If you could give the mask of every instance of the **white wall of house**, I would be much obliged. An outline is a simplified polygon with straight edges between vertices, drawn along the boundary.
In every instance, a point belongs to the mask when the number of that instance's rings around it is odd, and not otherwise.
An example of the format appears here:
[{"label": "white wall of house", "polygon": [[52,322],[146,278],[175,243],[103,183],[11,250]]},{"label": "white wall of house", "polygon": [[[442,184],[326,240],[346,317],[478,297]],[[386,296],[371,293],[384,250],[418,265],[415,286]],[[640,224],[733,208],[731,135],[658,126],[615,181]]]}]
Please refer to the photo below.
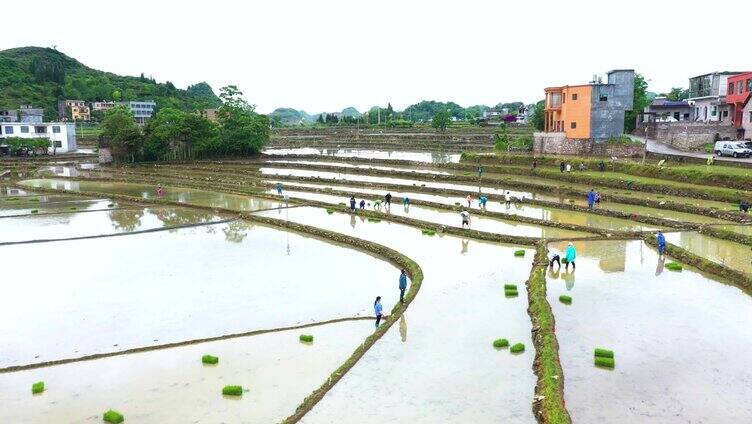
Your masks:
[{"label": "white wall of house", "polygon": [[732,113],[733,106],[728,104],[718,104],[719,100],[718,97],[707,97],[694,100],[694,104],[692,107],[692,116],[694,117],[693,121],[704,122],[718,122],[731,124],[732,120]]},{"label": "white wall of house", "polygon": [[63,123],[65,122],[51,123],[34,124],[19,122],[13,123],[0,123],[0,137],[5,138],[13,137],[30,138],[49,138],[53,144],[48,150],[49,154],[56,153],[67,153],[77,150],[77,143],[74,123]]},{"label": "white wall of house", "polygon": [[744,129],[744,133],[743,137],[746,139],[752,139],[752,100],[749,100],[743,110],[742,123],[742,128]]}]

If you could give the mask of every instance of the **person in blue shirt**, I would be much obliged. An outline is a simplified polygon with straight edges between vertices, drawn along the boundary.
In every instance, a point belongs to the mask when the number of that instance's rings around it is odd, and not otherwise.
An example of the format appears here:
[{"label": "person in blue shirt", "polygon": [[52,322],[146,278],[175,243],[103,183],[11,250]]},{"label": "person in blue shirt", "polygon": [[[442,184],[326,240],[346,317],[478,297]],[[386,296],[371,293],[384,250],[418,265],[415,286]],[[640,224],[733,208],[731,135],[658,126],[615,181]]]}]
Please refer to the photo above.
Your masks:
[{"label": "person in blue shirt", "polygon": [[402,303],[404,303],[404,296],[407,286],[407,280],[406,271],[403,269],[401,272],[399,279],[400,301]]},{"label": "person in blue shirt", "polygon": [[596,194],[594,191],[594,189],[591,189],[587,197],[588,202],[588,206],[591,210],[593,208],[596,200]]},{"label": "person in blue shirt", "polygon": [[350,199],[350,208],[352,212],[355,212],[356,208],[356,200],[354,196],[353,195]]},{"label": "person in blue shirt", "polygon": [[481,195],[479,199],[480,202],[480,206],[485,209],[488,199],[485,195]]},{"label": "person in blue shirt", "polygon": [[376,316],[375,327],[378,327],[382,318],[383,314],[383,309],[381,303],[381,297],[377,296],[374,303],[374,311]]},{"label": "person in blue shirt", "polygon": [[281,183],[277,183],[276,188],[278,195],[281,195],[282,193],[283,187]]},{"label": "person in blue shirt", "polygon": [[665,253],[666,249],[666,240],[664,234],[659,230],[657,234],[657,237],[659,254],[662,255]]},{"label": "person in blue shirt", "polygon": [[565,271],[568,271],[568,268],[570,264],[573,266],[573,270],[576,269],[575,261],[576,259],[576,250],[572,242],[569,242],[566,251],[565,256],[567,261],[565,267]]}]

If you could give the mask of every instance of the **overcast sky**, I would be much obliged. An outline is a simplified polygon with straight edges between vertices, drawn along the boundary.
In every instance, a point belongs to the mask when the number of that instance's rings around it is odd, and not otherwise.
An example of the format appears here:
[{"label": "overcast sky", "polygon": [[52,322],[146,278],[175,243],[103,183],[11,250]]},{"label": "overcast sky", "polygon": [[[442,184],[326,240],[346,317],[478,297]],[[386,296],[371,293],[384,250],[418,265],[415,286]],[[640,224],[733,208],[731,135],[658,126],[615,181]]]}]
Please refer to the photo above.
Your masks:
[{"label": "overcast sky", "polygon": [[361,110],[390,102],[398,110],[421,100],[455,101],[463,106],[514,101],[531,102],[542,98],[544,86],[587,83],[595,74],[618,68],[633,68],[650,79],[650,91],[663,92],[674,86],[687,86],[687,77],[717,70],[747,70],[752,67],[747,40],[735,39],[731,17],[737,16],[740,32],[752,11],[752,0],[726,0],[697,7],[682,1],[470,1],[351,1],[228,0],[196,1],[36,0],[24,19],[4,19],[0,28],[0,49],[24,46],[53,46],[93,68],[129,75],[150,74],[160,81],[169,80],[179,87],[206,80],[216,90],[226,84],[236,84],[262,113],[281,107],[292,107],[312,113],[354,106]]}]

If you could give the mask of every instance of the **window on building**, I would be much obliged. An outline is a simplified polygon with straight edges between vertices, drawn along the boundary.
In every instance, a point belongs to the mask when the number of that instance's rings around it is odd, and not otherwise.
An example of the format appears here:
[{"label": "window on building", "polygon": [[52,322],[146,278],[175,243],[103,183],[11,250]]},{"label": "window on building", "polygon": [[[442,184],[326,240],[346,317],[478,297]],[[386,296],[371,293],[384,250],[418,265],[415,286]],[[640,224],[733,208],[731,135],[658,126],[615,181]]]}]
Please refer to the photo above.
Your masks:
[{"label": "window on building", "polygon": [[723,110],[722,115],[724,118],[728,117],[728,110]]},{"label": "window on building", "polygon": [[743,92],[743,81],[738,81],[737,84],[737,94],[742,94]]},{"label": "window on building", "polygon": [[575,101],[578,99],[578,95],[577,93],[573,93],[572,96],[572,100]]},{"label": "window on building", "polygon": [[21,126],[20,128],[20,132],[23,133],[29,133],[29,127],[27,126]]},{"label": "window on building", "polygon": [[752,123],[752,111],[750,111],[749,114],[749,122]]},{"label": "window on building", "polygon": [[608,96],[604,94],[601,94],[599,98],[600,101],[608,101]]},{"label": "window on building", "polygon": [[714,105],[711,109],[711,116],[717,116],[717,107],[715,106]]},{"label": "window on building", "polygon": [[684,116],[684,120],[689,120],[690,118],[690,114],[688,113],[684,113],[683,118]]},{"label": "window on building", "polygon": [[54,126],[52,127],[53,133],[60,133],[60,126]]},{"label": "window on building", "polygon": [[576,129],[576,122],[571,122],[570,126],[572,130],[573,129]]},{"label": "window on building", "polygon": [[62,142],[58,140],[54,141],[54,147],[57,148],[61,148],[62,146]]},{"label": "window on building", "polygon": [[734,83],[732,82],[730,83],[728,83],[728,91],[727,89],[728,94],[733,94],[734,92]]},{"label": "window on building", "polygon": [[35,126],[35,133],[40,134],[48,133],[47,132],[47,128],[44,126]]},{"label": "window on building", "polygon": [[752,92],[752,79],[747,79],[746,82],[746,91],[748,92]]},{"label": "window on building", "polygon": [[15,133],[13,132],[14,128],[11,126],[6,126],[5,129],[5,134],[7,135]]}]

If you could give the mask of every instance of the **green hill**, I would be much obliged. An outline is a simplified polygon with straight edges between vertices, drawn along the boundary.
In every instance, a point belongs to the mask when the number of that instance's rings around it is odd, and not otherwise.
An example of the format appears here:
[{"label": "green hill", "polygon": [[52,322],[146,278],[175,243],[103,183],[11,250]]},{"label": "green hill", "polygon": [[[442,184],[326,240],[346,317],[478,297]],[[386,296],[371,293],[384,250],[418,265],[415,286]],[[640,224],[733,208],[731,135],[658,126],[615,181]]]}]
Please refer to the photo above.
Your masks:
[{"label": "green hill", "polygon": [[156,100],[158,108],[173,107],[188,111],[200,109],[218,107],[221,102],[207,83],[203,82],[190,86],[185,90],[176,88],[171,82],[158,83],[154,80],[143,76],[138,77],[122,76],[89,68],[76,60],[54,49],[34,47],[24,47],[0,51],[0,109],[16,109],[21,105],[31,105],[45,108],[45,119],[55,119],[57,115],[57,100],[62,99],[72,99],[88,101],[117,100]]}]

